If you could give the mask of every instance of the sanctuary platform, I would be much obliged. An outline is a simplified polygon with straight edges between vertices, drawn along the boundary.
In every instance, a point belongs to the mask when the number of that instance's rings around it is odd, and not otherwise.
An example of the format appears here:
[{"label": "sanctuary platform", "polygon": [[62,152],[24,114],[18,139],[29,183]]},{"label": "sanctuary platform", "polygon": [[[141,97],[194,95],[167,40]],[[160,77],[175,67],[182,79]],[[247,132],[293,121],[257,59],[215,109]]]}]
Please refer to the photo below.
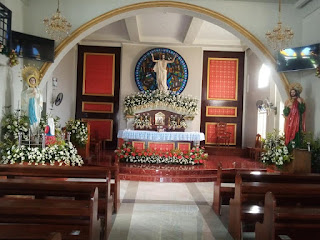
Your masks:
[{"label": "sanctuary platform", "polygon": [[[219,162],[221,162],[223,168],[238,168],[250,170],[264,169],[263,163],[254,161],[247,157],[246,150],[232,147],[213,147],[211,148],[206,148],[206,150],[209,154],[208,160],[202,165],[184,165],[162,164],[146,164],[124,163],[119,163],[120,167],[120,179],[123,180],[139,181],[160,182],[211,182],[215,181]],[[90,164],[99,165],[109,165],[112,159],[112,151],[103,150],[100,160],[93,159]]]}]

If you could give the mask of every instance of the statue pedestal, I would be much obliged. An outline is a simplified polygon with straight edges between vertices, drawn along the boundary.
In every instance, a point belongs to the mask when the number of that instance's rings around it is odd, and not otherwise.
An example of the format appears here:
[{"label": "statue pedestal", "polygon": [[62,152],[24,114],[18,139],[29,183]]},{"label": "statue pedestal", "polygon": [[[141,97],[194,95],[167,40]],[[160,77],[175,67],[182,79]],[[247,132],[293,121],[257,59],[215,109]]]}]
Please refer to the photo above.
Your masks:
[{"label": "statue pedestal", "polygon": [[294,149],[293,151],[293,155],[294,159],[288,164],[284,167],[284,171],[286,172],[293,173],[311,173],[311,152],[308,151],[303,149]]}]

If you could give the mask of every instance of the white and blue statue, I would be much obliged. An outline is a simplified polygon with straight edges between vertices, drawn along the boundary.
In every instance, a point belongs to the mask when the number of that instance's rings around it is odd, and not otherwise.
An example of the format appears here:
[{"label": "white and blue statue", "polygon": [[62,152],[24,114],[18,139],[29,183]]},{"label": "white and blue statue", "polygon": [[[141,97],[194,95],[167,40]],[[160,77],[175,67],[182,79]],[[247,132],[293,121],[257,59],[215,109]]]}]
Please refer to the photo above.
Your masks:
[{"label": "white and blue statue", "polygon": [[39,129],[41,114],[43,107],[43,97],[40,90],[38,86],[40,82],[40,73],[37,68],[30,66],[26,66],[22,71],[22,76],[23,80],[27,83],[27,88],[22,91],[21,98],[21,108],[22,112],[26,114],[29,118],[31,134],[33,136],[39,133]]}]

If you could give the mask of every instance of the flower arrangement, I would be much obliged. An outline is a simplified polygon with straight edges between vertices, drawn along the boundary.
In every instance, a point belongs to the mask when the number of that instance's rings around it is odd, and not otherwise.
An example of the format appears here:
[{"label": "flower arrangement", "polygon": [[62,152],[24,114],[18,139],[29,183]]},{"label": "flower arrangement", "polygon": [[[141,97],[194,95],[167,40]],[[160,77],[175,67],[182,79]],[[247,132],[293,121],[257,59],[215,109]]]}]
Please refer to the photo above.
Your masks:
[{"label": "flower arrangement", "polygon": [[77,153],[77,149],[73,146],[71,142],[65,143],[59,145],[57,144],[50,146],[44,147],[46,148],[41,149],[37,147],[29,147],[25,145],[18,146],[18,145],[7,146],[1,149],[2,151],[2,157],[0,163],[3,164],[14,164],[18,163],[22,164],[25,163],[37,165],[44,165],[48,164],[53,165],[57,162],[60,166],[64,165],[73,166],[80,166],[84,163],[81,157]]},{"label": "flower arrangement", "polygon": [[[51,144],[42,149],[38,147],[32,147],[25,145],[18,146],[18,133],[22,132],[22,140],[28,140],[29,126],[29,118],[25,115],[20,115],[18,111],[12,114],[6,114],[1,121],[3,137],[4,141],[0,142],[0,164],[6,164],[25,163],[38,165],[41,164],[49,164],[53,165],[57,162],[60,166],[65,165],[80,166],[84,163],[81,157],[77,153],[77,149],[73,146],[71,142],[66,143],[59,134],[61,132],[56,128],[56,137],[57,139],[54,144]],[[46,124],[48,116],[46,116],[40,120],[40,126],[43,130]],[[59,119],[54,118],[56,127]]]},{"label": "flower arrangement", "polygon": [[17,54],[16,54],[15,50],[12,49],[12,50],[7,49],[3,44],[0,44],[0,54],[6,55],[9,59],[8,63],[10,67],[11,67],[15,66],[19,64],[19,61],[17,59]]},{"label": "flower arrangement", "polygon": [[66,131],[67,131],[71,133],[71,142],[78,146],[82,147],[86,145],[88,140],[88,131],[86,123],[82,122],[79,120],[69,120],[66,124]]},{"label": "flower arrangement", "polygon": [[279,131],[275,130],[271,133],[267,133],[267,138],[262,141],[263,143],[263,148],[264,150],[261,155],[261,160],[264,164],[269,165],[275,164],[278,168],[281,168],[285,163],[289,163],[293,158],[293,157],[289,152],[287,147],[285,144],[285,138],[283,134],[281,135],[280,136]]},{"label": "flower arrangement", "polygon": [[135,116],[133,126],[134,124],[135,129],[152,129],[152,127],[151,118],[149,114],[144,114],[141,116],[140,114],[136,114]]},{"label": "flower arrangement", "polygon": [[17,59],[17,55],[15,51],[15,50],[12,49],[9,54],[8,56],[9,58],[9,66],[11,67],[15,66],[19,64],[19,61]]},{"label": "flower arrangement", "polygon": [[149,90],[143,92],[139,92],[135,94],[126,97],[124,101],[124,115],[134,115],[135,112],[140,109],[148,108],[165,107],[174,111],[178,113],[187,115],[191,116],[195,116],[198,110],[197,103],[198,105],[198,100],[190,96],[186,97],[187,96],[177,95],[172,92],[164,92],[157,89],[153,91]]},{"label": "flower arrangement", "polygon": [[19,138],[18,133],[21,132],[22,134],[22,139],[28,139],[29,121],[28,117],[24,115],[20,116],[18,111],[9,114],[5,114],[1,121],[3,137],[7,144],[12,144],[10,145],[17,143]]},{"label": "flower arrangement", "polygon": [[130,142],[125,142],[119,147],[115,150],[115,152],[120,161],[132,163],[145,163],[158,164],[162,163],[169,164],[194,165],[199,164],[203,164],[206,159],[208,158],[208,154],[205,152],[203,147],[193,147],[190,151],[186,152],[179,150],[174,150],[167,152],[156,150],[149,149],[143,150],[136,150]]},{"label": "flower arrangement", "polygon": [[175,115],[170,115],[169,120],[168,128],[173,130],[178,129],[184,128],[184,130],[187,126],[185,119],[182,117],[181,119]]}]

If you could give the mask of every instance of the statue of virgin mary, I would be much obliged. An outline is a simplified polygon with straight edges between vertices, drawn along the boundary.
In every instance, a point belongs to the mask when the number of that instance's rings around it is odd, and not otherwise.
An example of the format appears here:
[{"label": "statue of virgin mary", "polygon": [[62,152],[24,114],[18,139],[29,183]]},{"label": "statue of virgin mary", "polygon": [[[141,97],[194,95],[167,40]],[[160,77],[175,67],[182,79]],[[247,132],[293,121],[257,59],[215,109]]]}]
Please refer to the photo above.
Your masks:
[{"label": "statue of virgin mary", "polygon": [[27,83],[27,88],[22,91],[21,96],[21,110],[29,117],[30,127],[31,133],[33,136],[37,134],[39,130],[39,127],[43,105],[43,98],[40,90],[38,86],[40,82],[40,73],[37,68],[30,66],[26,66],[22,71],[22,76],[23,80]]}]

